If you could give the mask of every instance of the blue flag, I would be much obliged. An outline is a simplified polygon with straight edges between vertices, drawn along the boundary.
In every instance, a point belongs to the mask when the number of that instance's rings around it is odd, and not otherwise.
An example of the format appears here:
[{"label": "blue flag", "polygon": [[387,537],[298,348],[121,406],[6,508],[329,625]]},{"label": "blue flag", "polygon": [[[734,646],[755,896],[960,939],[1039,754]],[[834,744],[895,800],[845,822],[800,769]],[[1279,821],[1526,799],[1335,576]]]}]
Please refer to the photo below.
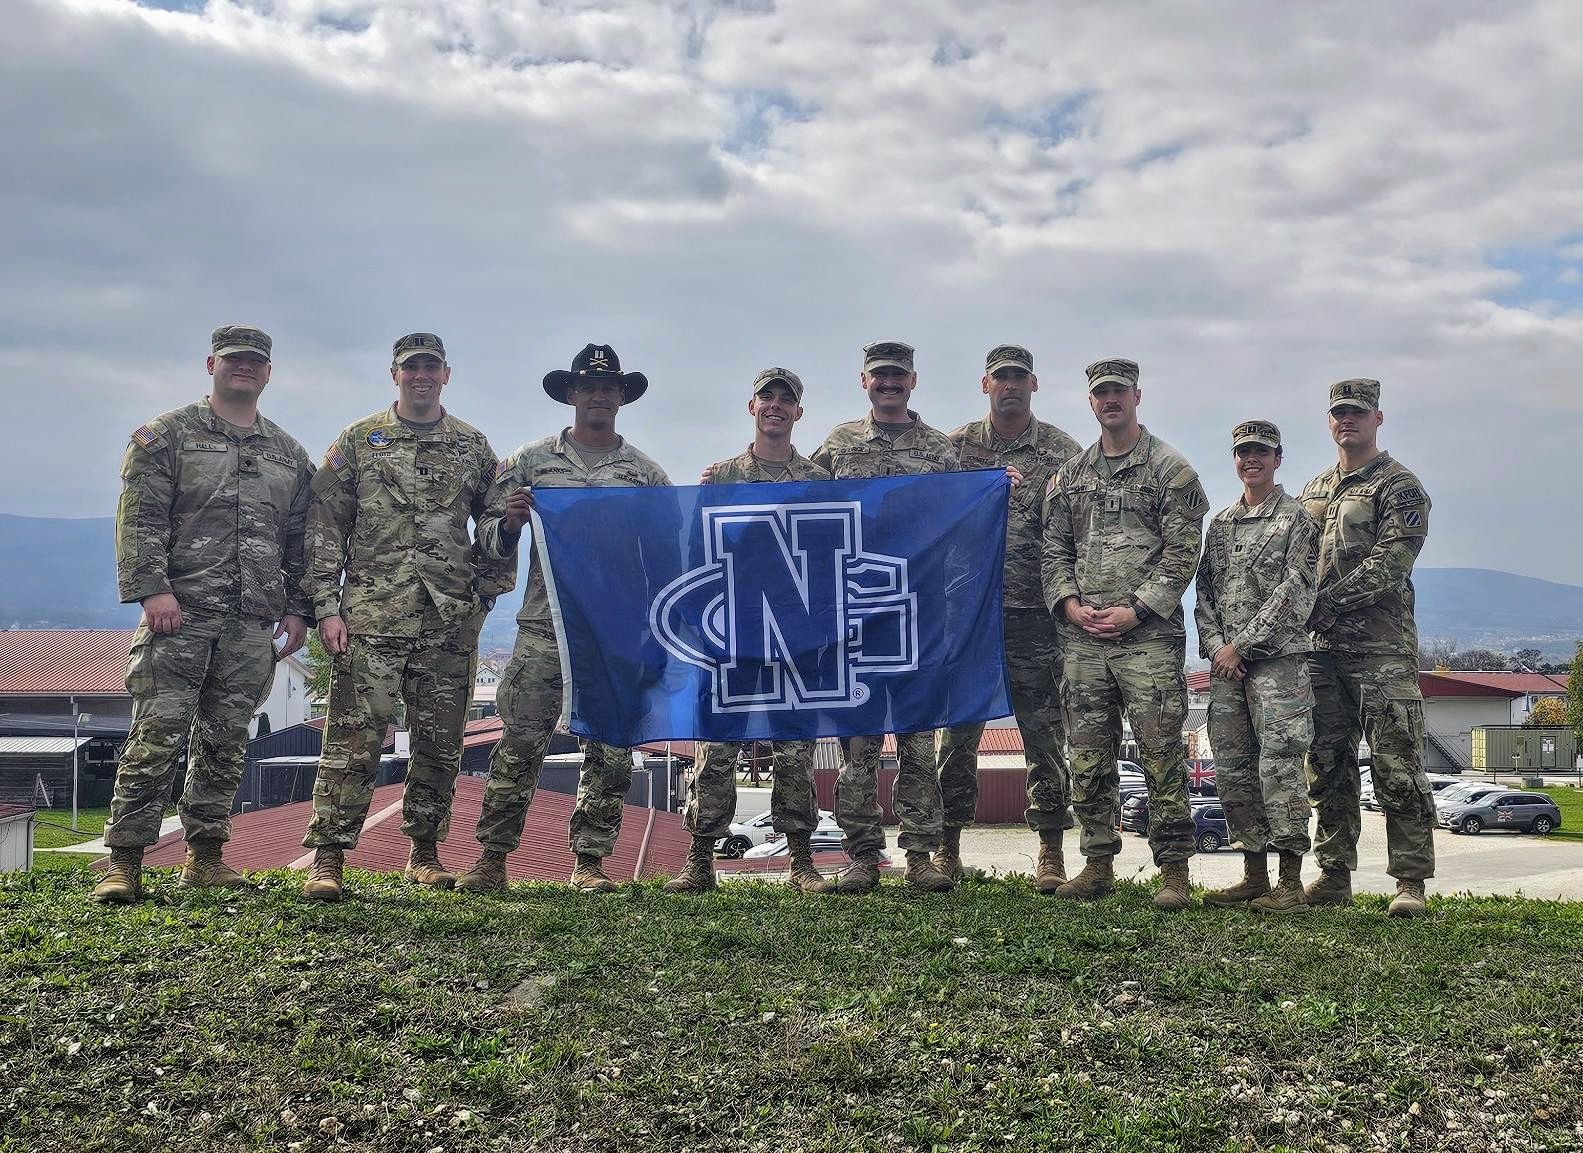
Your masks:
[{"label": "blue flag", "polygon": [[1009,480],[1002,469],[859,480],[642,488],[551,488],[535,490],[534,533],[558,635],[570,730],[622,748],[663,738],[736,741],[915,732],[1010,714],[1002,639],[1002,578]]}]

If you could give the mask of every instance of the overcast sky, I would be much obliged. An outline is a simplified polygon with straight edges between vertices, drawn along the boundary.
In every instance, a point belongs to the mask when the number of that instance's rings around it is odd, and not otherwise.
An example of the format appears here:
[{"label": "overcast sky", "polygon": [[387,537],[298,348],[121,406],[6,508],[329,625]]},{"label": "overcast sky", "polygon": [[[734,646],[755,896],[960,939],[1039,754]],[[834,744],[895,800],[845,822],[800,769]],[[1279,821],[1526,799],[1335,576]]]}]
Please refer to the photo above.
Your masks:
[{"label": "overcast sky", "polygon": [[751,439],[746,388],[760,367],[792,367],[809,388],[797,445],[810,452],[834,423],[861,415],[860,345],[884,337],[918,346],[917,410],[943,431],[982,414],[983,354],[997,342],[1025,343],[1036,353],[1039,415],[1092,442],[1081,369],[1105,355],[1141,362],[1144,423],[1195,462],[1218,509],[1235,498],[1228,430],[1250,415],[1278,421],[1288,446],[1281,478],[1292,491],[1335,459],[1323,420],[1328,383],[1352,375],[1383,380],[1384,445],[1420,475],[1435,504],[1424,564],[1488,567],[1583,583],[1583,537],[1574,500],[1583,436],[1583,3],[1018,3],[873,0],[771,3],[292,0],[147,6],[119,0],[11,0],[0,89],[1,376],[21,420],[0,455],[0,511],[62,517],[112,513],[127,434],[148,417],[201,396],[211,327],[253,322],[275,337],[275,370],[262,406],[318,459],[339,428],[394,398],[387,370],[393,338],[416,329],[441,333],[455,368],[445,403],[504,453],[570,419],[539,382],[589,341],[607,343],[652,382],[618,427],[683,484]]}]

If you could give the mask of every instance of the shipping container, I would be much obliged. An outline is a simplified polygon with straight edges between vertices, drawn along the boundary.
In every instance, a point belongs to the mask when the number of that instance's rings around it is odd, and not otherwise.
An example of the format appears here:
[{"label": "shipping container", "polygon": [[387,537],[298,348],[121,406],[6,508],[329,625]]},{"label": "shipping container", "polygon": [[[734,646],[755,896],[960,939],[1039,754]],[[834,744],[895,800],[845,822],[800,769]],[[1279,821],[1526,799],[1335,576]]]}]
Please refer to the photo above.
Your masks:
[{"label": "shipping container", "polygon": [[1477,771],[1491,772],[1531,770],[1569,772],[1575,770],[1577,750],[1575,734],[1569,727],[1479,726],[1471,730],[1472,768]]}]

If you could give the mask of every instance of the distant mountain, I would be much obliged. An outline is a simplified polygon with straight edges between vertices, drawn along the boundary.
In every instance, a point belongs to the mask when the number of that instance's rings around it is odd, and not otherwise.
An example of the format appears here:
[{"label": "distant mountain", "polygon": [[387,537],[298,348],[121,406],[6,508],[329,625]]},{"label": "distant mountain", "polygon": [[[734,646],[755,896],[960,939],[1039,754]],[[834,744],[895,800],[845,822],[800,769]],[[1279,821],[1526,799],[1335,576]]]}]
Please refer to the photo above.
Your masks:
[{"label": "distant mountain", "polygon": [[[137,607],[119,605],[115,574],[113,518],[53,519],[0,514],[0,627],[131,627],[138,619]],[[1533,646],[1553,658],[1570,657],[1576,642],[1583,639],[1583,588],[1494,570],[1457,568],[1419,568],[1415,573],[1418,627],[1424,640],[1449,639],[1460,648],[1484,647],[1507,651]],[[510,649],[514,639],[514,615],[520,600],[520,590],[503,598],[484,627],[483,650]],[[525,541],[519,573],[525,579],[528,561]],[[1196,641],[1189,641],[1189,656],[1196,656]]]}]

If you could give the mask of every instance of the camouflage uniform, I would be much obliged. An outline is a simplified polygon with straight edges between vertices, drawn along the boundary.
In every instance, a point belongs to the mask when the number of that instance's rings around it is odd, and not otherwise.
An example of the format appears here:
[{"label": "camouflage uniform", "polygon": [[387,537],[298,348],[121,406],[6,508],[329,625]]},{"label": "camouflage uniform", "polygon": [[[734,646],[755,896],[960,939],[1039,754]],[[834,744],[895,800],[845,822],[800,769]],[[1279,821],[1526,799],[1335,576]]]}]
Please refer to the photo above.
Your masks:
[{"label": "camouflage uniform", "polygon": [[[836,480],[958,471],[956,448],[944,434],[928,426],[909,410],[913,425],[893,439],[876,425],[872,412],[861,419],[837,425],[812,457],[813,463],[829,471]],[[932,731],[897,735],[899,770],[892,804],[902,829],[897,842],[903,850],[931,852],[937,847],[943,822],[943,807],[935,766],[935,735]],[[885,850],[885,839],[876,787],[884,734],[841,738],[842,760],[836,791],[836,817],[845,835],[844,847],[850,856]]]},{"label": "camouflage uniform", "polygon": [[[962,469],[1018,468],[1023,482],[1010,493],[1003,584],[1003,632],[1013,709],[1023,736],[1028,771],[1026,821],[1034,831],[1070,827],[1068,769],[1065,756],[1065,729],[1060,693],[1061,639],[1045,605],[1041,585],[1043,495],[1050,479],[1065,461],[1083,451],[1077,441],[1055,426],[1033,418],[1023,435],[1009,443],[999,440],[988,417],[959,427],[949,435]],[[946,827],[965,826],[973,822],[978,797],[977,750],[985,725],[977,723],[940,730],[937,763]]]},{"label": "camouflage uniform", "polygon": [[[531,554],[529,578],[523,604],[517,616],[519,630],[513,653],[497,687],[497,707],[505,728],[493,754],[476,838],[485,849],[511,852],[519,844],[527,810],[537,787],[546,747],[564,708],[561,664],[542,567],[536,552]],[[589,470],[563,432],[525,445],[501,463],[499,474],[505,496],[515,489],[664,486],[671,482],[657,463],[625,441]],[[584,762],[570,830],[572,852],[605,857],[613,850],[632,773],[631,751],[588,740],[583,742]],[[518,534],[503,534],[497,547],[515,554]]]},{"label": "camouflage uniform", "polygon": [[303,590],[304,528],[314,467],[298,442],[262,415],[243,433],[215,415],[206,399],[159,416],[135,431],[124,456],[116,535],[120,599],[129,604],[163,592],[173,594],[183,610],[180,631],[161,636],[142,623],[135,634],[125,683],[134,703],[131,728],[120,757],[105,842],[110,848],[135,848],[154,844],[180,756],[188,753],[186,783],[178,809],[187,841],[229,839],[230,809],[242,775],[249,723],[272,684],[275,662],[272,630],[287,613],[313,619],[312,608]]},{"label": "camouflage uniform", "polygon": [[[473,687],[478,636],[489,604],[515,584],[516,549],[499,549],[505,490],[494,482],[497,460],[483,433],[445,412],[432,430],[404,425],[392,406],[348,426],[331,447],[314,481],[308,533],[309,579],[319,620],[338,613],[346,622],[348,650],[333,658],[328,719],[305,846],[354,848],[366,817],[382,747],[399,699],[405,703],[411,749],[403,801],[403,834],[417,843],[445,840],[466,715]],[[474,522],[477,544],[467,529]]]},{"label": "camouflage uniform", "polygon": [[1315,597],[1318,529],[1299,503],[1277,485],[1271,495],[1252,510],[1241,500],[1216,515],[1208,526],[1204,555],[1198,571],[1195,615],[1203,658],[1211,658],[1224,644],[1234,645],[1248,672],[1243,681],[1212,677],[1208,725],[1216,764],[1216,782],[1232,836],[1249,853],[1309,851],[1309,812],[1304,765],[1313,731],[1313,699],[1307,667],[1310,648],[1305,625]]},{"label": "camouflage uniform", "polygon": [[[1431,788],[1422,767],[1424,718],[1417,663],[1418,644],[1411,570],[1427,536],[1430,501],[1417,477],[1383,451],[1359,469],[1344,474],[1338,464],[1310,482],[1299,499],[1321,528],[1318,598],[1309,622],[1315,649],[1309,665],[1315,698],[1315,733],[1308,763],[1309,796],[1318,815],[1314,855],[1322,868],[1356,870],[1360,819],[1359,737],[1366,732],[1373,756],[1371,774],[1386,821],[1389,875],[1401,880],[1423,880],[1434,876],[1434,810]],[[1378,399],[1378,382],[1353,381],[1340,384],[1373,386],[1362,390],[1371,408]]]},{"label": "camouflage uniform", "polygon": [[[1046,604],[1060,623],[1065,649],[1062,688],[1070,731],[1073,809],[1081,829],[1081,851],[1086,858],[1112,856],[1120,850],[1118,757],[1124,709],[1131,723],[1147,780],[1151,812],[1148,837],[1156,865],[1184,861],[1194,852],[1194,829],[1188,807],[1183,726],[1186,714],[1184,593],[1197,568],[1202,520],[1209,504],[1195,471],[1180,454],[1143,428],[1138,443],[1121,459],[1106,459],[1098,443],[1062,465],[1046,492],[1042,576]],[[1060,602],[1073,595],[1094,609],[1130,604],[1145,610],[1133,630],[1117,640],[1100,640],[1067,623]]]},{"label": "camouflage uniform", "polygon": [[[726,837],[736,809],[735,767],[740,751],[751,748],[751,743],[717,742],[698,744],[694,762],[687,772],[688,795],[684,813],[685,826],[694,836]],[[815,741],[771,741],[772,773],[771,817],[774,829],[782,833],[812,833],[819,823],[811,770]],[[830,480],[829,472],[793,450],[791,460],[768,470],[750,448],[735,458],[708,466],[708,484],[762,483],[783,480]]]}]

